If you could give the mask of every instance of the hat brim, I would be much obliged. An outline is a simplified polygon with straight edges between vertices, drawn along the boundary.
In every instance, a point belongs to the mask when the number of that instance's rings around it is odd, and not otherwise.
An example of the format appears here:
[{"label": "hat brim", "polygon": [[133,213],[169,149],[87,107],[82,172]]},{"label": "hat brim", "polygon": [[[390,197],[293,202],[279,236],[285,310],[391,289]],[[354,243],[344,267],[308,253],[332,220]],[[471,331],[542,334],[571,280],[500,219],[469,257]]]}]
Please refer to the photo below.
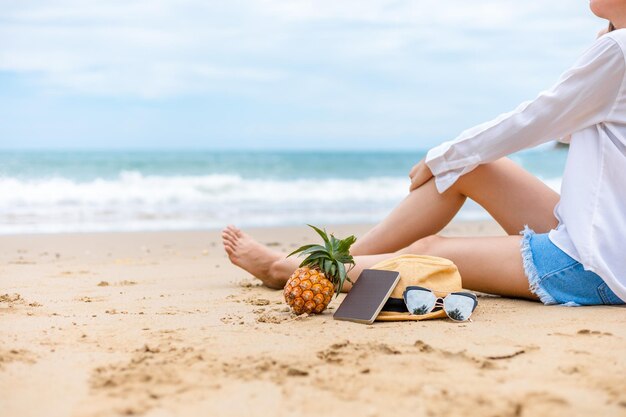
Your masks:
[{"label": "hat brim", "polygon": [[433,319],[439,318],[443,318],[448,317],[443,309],[438,311],[433,312],[422,315],[411,314],[407,312],[403,313],[399,312],[385,311],[380,312],[374,321],[417,321]]}]

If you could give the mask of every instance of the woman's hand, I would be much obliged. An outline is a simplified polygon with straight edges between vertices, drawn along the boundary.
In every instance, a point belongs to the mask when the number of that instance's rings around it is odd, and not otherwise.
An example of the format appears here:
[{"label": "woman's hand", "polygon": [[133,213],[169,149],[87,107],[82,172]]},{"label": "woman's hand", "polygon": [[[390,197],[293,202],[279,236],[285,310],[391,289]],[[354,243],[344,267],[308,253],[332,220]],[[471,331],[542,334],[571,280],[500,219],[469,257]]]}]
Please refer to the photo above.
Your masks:
[{"label": "woman's hand", "polygon": [[433,175],[430,169],[426,164],[424,159],[423,159],[410,170],[409,176],[411,180],[410,191],[412,191],[416,189],[425,183],[433,177]]}]

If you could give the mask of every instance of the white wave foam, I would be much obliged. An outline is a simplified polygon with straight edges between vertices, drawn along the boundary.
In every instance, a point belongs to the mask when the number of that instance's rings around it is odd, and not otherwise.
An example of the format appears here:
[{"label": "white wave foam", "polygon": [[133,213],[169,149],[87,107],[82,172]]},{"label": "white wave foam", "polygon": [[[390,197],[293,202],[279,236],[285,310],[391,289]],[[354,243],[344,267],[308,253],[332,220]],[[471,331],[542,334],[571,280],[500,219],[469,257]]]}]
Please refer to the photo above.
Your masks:
[{"label": "white wave foam", "polygon": [[[88,181],[76,181],[60,177],[30,180],[0,177],[0,233],[60,232],[81,231],[202,229],[220,227],[231,222],[246,226],[271,226],[314,222],[322,224],[370,222],[379,221],[408,194],[408,178],[378,177],[362,179],[249,179],[233,175],[178,176],[147,176],[137,172],[122,172],[117,178]],[[469,205],[460,212],[462,217],[473,218],[486,216],[479,207]]]}]

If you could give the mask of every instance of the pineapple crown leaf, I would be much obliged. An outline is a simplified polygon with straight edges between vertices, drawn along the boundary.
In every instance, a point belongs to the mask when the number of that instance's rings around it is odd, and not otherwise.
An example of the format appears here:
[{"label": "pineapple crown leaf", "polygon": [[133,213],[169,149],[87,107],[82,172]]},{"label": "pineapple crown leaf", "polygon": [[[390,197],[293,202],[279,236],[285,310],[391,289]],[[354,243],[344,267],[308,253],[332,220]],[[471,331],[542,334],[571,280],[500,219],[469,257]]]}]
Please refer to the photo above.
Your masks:
[{"label": "pineapple crown leaf", "polygon": [[347,277],[347,272],[343,263],[339,262],[337,262],[337,266],[339,271],[339,275],[344,277],[344,279],[340,281],[336,292],[337,296],[340,294],[343,287],[344,282]]},{"label": "pineapple crown leaf", "polygon": [[326,229],[322,230],[310,224],[307,224],[307,225],[315,230],[322,238],[324,242],[327,246],[326,246],[328,250],[328,245],[330,245],[330,240],[329,242],[328,236],[325,230]]},{"label": "pineapple crown leaf", "polygon": [[310,254],[316,252],[326,252],[327,249],[323,246],[316,244],[309,244],[311,245],[306,245],[299,248],[290,253],[287,257],[291,256],[295,254],[300,253],[301,255]]},{"label": "pineapple crown leaf", "polygon": [[330,249],[328,250],[331,250],[335,252],[337,252],[339,248],[339,240],[334,237],[335,236],[331,234],[330,236],[329,243]]},{"label": "pineapple crown leaf", "polygon": [[[288,255],[289,256],[296,254],[307,257],[301,262],[300,267],[306,266],[313,268],[319,268],[335,285],[337,295],[341,292],[344,283],[346,279],[351,282],[347,275],[350,270],[354,267],[355,263],[353,257],[349,254],[349,249],[356,240],[356,237],[350,236],[345,239],[338,239],[332,234],[328,234],[325,229],[323,230],[312,225],[308,225],[316,231],[316,233],[322,237],[324,245],[311,244],[300,247]],[[350,267],[346,270],[346,264]]]},{"label": "pineapple crown leaf", "polygon": [[337,251],[340,252],[345,253],[343,252],[348,253],[350,246],[355,243],[357,237],[353,236],[349,236],[349,237],[338,242],[338,246]]}]

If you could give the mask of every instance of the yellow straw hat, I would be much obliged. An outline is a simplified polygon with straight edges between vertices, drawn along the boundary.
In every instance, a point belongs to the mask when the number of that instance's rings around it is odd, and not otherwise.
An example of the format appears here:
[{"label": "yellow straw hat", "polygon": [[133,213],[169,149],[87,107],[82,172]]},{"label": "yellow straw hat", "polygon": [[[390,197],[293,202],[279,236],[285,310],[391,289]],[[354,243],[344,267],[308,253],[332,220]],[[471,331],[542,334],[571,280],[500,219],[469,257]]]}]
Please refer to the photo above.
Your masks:
[{"label": "yellow straw hat", "polygon": [[420,286],[430,289],[438,297],[444,297],[449,293],[463,290],[461,278],[457,266],[451,261],[444,258],[422,255],[403,255],[380,262],[369,269],[375,269],[396,271],[400,273],[400,279],[380,314],[376,317],[376,321],[410,321],[440,318],[445,318],[446,314],[443,309],[422,315],[415,315],[408,312],[404,303],[403,294],[406,287],[411,286]]}]

